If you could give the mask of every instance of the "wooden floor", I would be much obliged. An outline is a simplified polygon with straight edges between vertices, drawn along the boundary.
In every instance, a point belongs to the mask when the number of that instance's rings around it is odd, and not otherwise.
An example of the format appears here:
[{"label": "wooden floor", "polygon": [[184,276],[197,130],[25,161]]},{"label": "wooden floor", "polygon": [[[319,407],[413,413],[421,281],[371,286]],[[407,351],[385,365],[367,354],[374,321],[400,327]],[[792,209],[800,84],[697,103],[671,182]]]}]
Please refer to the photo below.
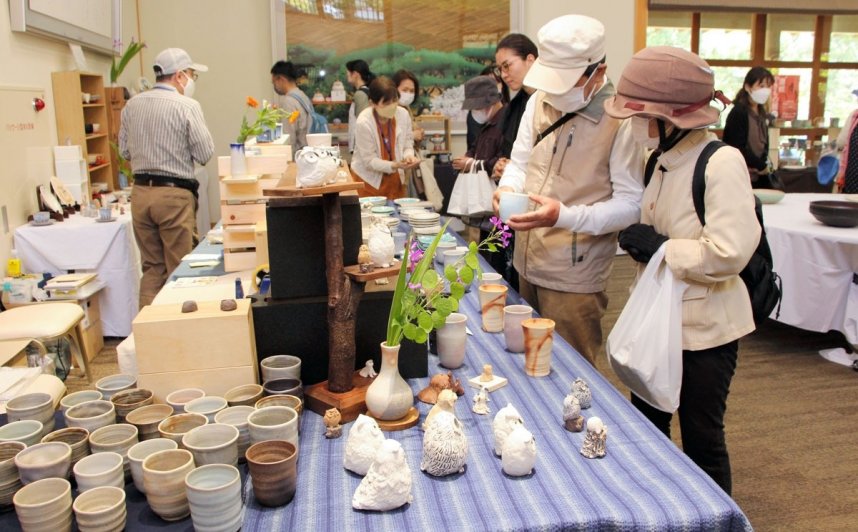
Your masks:
[{"label": "wooden floor", "polygon": [[[737,371],[732,383],[726,420],[727,436],[733,471],[733,496],[758,531],[809,531],[858,530],[858,372],[827,361],[818,356],[818,350],[843,345],[840,335],[810,333],[769,321],[759,330],[741,341]],[[610,303],[602,325],[606,336],[623,307],[634,272],[632,260],[626,256],[618,256],[609,286]],[[117,372],[115,341],[108,342],[93,364],[94,377],[98,377]],[[599,358],[597,366],[626,397],[629,393],[616,379],[603,356]],[[73,376],[66,381],[70,392],[89,387],[84,380]],[[672,434],[679,446],[680,431],[675,422]]]}]

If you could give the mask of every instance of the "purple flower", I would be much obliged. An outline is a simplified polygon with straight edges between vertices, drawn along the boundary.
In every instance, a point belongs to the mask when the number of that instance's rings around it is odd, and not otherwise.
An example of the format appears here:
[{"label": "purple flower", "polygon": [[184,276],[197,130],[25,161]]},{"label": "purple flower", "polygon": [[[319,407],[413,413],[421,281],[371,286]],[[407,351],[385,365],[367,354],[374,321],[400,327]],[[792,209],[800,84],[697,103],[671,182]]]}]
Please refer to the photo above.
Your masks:
[{"label": "purple flower", "polygon": [[496,216],[492,216],[489,221],[496,229],[501,229],[502,227],[506,228],[505,227],[502,221]]},{"label": "purple flower", "polygon": [[414,291],[418,291],[422,289],[422,284],[420,283],[410,283],[410,281],[407,285],[409,289]]}]

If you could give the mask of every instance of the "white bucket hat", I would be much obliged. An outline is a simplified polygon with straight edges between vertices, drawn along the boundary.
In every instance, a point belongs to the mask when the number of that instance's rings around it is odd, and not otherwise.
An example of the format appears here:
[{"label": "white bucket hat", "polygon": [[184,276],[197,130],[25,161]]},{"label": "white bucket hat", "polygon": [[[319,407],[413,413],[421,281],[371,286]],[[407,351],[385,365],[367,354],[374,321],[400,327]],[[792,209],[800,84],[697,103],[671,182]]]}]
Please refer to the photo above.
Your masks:
[{"label": "white bucket hat", "polygon": [[605,30],[604,25],[596,19],[581,15],[567,15],[551,20],[538,31],[537,40],[539,55],[525,77],[524,85],[552,94],[562,94],[568,92],[578,81],[589,66],[602,60],[605,56],[604,38]]}]

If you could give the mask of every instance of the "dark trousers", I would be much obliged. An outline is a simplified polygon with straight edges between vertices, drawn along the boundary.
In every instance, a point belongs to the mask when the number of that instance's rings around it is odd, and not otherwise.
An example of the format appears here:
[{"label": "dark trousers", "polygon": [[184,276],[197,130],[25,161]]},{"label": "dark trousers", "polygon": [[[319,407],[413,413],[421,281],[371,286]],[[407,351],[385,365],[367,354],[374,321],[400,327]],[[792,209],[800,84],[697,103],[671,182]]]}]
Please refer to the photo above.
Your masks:
[{"label": "dark trousers", "polygon": [[[699,351],[683,350],[683,369],[680,405],[678,410],[682,439],[683,451],[729,495],[732,487],[730,464],[724,434],[724,419],[730,383],[735,371],[738,351],[738,340],[723,345]],[[640,411],[660,430],[669,438],[672,414],[657,410],[631,393],[632,404]]]}]

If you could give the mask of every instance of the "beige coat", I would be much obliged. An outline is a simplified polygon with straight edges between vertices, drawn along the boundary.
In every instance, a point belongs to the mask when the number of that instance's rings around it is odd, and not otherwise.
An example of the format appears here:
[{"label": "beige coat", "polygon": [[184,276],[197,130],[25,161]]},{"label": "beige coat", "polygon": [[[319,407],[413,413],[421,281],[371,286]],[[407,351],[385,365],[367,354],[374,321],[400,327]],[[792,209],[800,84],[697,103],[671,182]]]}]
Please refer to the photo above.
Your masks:
[{"label": "beige coat", "polygon": [[[700,350],[721,345],[739,338],[755,330],[747,288],[738,275],[747,263],[758,245],[761,232],[754,211],[754,199],[745,162],[740,152],[733,147],[722,147],[711,157],[706,170],[705,215],[706,227],[701,226],[693,204],[691,189],[693,170],[700,153],[708,142],[716,139],[715,135],[704,130],[694,130],[673,148],[661,156],[649,184],[644,191],[641,212],[641,223],[653,225],[657,232],[670,237],[666,249],[666,262],[675,276],[690,284],[683,298],[683,350]],[[638,275],[646,265],[640,264]]]},{"label": "beige coat", "polygon": [[[351,169],[365,181],[375,188],[380,188],[383,174],[394,173],[393,162],[382,158],[381,149],[381,142],[373,112],[373,106],[365,109],[357,119],[355,148],[352,156]],[[395,161],[401,162],[407,157],[414,156],[412,123],[409,113],[405,108],[397,106],[395,117],[396,124],[395,135],[396,139],[394,149]]]}]

